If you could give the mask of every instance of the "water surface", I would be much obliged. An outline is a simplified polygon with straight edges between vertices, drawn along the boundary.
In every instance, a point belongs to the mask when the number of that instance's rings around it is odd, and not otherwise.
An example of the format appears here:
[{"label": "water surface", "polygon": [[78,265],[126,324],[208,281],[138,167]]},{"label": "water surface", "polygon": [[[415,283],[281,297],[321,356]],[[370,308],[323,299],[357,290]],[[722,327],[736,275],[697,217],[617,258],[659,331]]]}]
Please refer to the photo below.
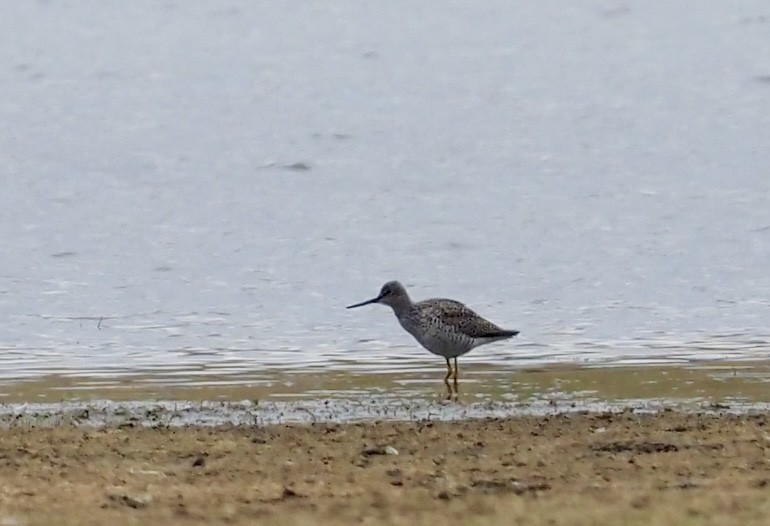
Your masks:
[{"label": "water surface", "polygon": [[759,0],[736,3],[714,1],[688,6],[659,1],[636,6],[612,1],[529,3],[302,2],[290,8],[269,2],[25,2],[8,4],[0,28],[0,237],[4,248],[0,274],[0,378],[116,378],[128,374],[168,375],[197,369],[231,378],[276,369],[394,372],[424,366],[428,359],[383,307],[347,312],[344,305],[373,296],[385,280],[402,279],[416,299],[444,295],[461,300],[502,325],[522,331],[518,339],[473,351],[466,362],[511,368],[558,364],[636,364],[723,360],[761,360],[770,358],[770,40],[770,7]]}]

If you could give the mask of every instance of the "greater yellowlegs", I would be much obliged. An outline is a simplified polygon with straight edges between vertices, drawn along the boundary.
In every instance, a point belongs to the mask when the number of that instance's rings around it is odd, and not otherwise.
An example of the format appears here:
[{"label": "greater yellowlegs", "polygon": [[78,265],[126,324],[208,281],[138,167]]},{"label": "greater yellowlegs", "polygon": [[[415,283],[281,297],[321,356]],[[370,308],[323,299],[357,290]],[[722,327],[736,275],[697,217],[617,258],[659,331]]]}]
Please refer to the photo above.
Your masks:
[{"label": "greater yellowlegs", "polygon": [[[412,301],[403,285],[397,281],[391,281],[383,285],[377,297],[360,303],[348,306],[348,309],[375,303],[381,303],[391,307],[402,327],[408,332],[426,349],[432,353],[444,357],[447,365],[447,373],[444,379],[448,392],[448,399],[452,398],[453,394],[449,379],[453,378],[454,397],[458,395],[458,357],[481,345],[510,338],[518,334],[517,330],[506,330],[483,318],[462,303],[449,299],[438,298],[424,300],[416,303]],[[454,359],[454,369],[450,360]]]}]

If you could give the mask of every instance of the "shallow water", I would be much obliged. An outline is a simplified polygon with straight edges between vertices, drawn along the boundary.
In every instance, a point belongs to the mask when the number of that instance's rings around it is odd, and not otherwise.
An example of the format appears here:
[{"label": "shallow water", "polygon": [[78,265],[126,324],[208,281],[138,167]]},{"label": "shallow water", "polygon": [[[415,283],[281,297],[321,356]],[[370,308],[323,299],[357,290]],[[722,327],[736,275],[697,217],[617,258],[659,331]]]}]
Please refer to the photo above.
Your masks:
[{"label": "shallow water", "polygon": [[341,396],[325,398],[316,392],[314,397],[284,398],[238,402],[173,400],[147,401],[116,401],[112,399],[78,400],[63,402],[32,402],[0,404],[0,426],[56,426],[60,425],[111,426],[135,425],[150,426],[209,426],[230,424],[259,426],[272,424],[383,421],[461,420],[483,418],[502,418],[529,415],[561,415],[571,413],[599,413],[629,411],[635,413],[652,413],[670,410],[704,413],[750,414],[770,412],[770,402],[751,399],[744,396],[731,396],[715,403],[712,394],[706,397],[651,399],[599,399],[580,393],[555,392],[531,397],[525,402],[519,402],[466,397],[463,403],[451,403],[434,399],[380,395],[361,397],[359,390],[352,399]]},{"label": "shallow water", "polygon": [[303,2],[289,9],[266,2],[185,3],[137,1],[126,5],[96,2],[12,3],[0,25],[0,179],[0,236],[4,248],[0,276],[0,379],[62,378],[119,383],[126,374],[193,386],[201,374],[249,384],[266,370],[410,373],[435,363],[402,332],[389,312],[380,308],[345,312],[344,305],[371,297],[386,279],[403,279],[415,297],[447,296],[461,300],[502,325],[522,331],[517,340],[475,350],[464,362],[508,368],[553,365],[677,364],[699,361],[770,359],[770,111],[770,14],[766,2],[708,2],[697,12],[660,1],[634,7],[612,2],[443,4]]},{"label": "shallow water", "polygon": [[[441,406],[446,393],[442,380],[444,368],[426,366],[392,372],[343,371],[320,368],[314,371],[271,370],[256,374],[216,374],[205,370],[161,373],[152,369],[143,374],[94,377],[51,376],[25,381],[5,381],[0,384],[0,403],[11,404],[10,408],[44,403],[55,409],[64,401],[79,407],[108,400],[121,403],[142,399],[148,408],[155,401],[186,404],[192,407],[204,402],[221,403],[274,404],[270,407],[323,407],[331,403],[327,410],[342,406],[340,420],[364,418],[363,408],[371,408],[370,419],[380,411],[396,411],[404,419],[407,408]],[[515,368],[484,364],[461,366],[460,405],[506,407],[506,411],[535,411],[545,406],[599,410],[606,407],[691,407],[716,406],[745,411],[770,404],[770,362],[734,362],[716,361],[667,366],[559,366]]]}]

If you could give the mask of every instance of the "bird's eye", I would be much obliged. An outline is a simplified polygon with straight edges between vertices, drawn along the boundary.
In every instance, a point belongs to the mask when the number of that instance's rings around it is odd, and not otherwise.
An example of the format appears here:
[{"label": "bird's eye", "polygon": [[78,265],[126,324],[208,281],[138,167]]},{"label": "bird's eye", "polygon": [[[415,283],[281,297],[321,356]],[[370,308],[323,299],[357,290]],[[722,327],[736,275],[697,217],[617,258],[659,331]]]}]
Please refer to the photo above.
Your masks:
[{"label": "bird's eye", "polygon": [[392,292],[390,288],[384,288],[381,293],[382,295],[383,296],[390,295]]}]

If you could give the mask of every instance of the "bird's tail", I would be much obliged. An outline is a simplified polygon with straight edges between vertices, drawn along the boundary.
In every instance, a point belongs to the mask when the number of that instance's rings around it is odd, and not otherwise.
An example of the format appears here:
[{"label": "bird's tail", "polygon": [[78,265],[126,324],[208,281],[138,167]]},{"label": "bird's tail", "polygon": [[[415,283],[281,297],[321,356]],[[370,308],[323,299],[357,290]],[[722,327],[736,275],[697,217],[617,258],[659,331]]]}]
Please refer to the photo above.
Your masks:
[{"label": "bird's tail", "polygon": [[513,337],[519,334],[519,331],[515,330],[500,330],[493,333],[490,333],[486,336],[497,338],[508,338]]}]

